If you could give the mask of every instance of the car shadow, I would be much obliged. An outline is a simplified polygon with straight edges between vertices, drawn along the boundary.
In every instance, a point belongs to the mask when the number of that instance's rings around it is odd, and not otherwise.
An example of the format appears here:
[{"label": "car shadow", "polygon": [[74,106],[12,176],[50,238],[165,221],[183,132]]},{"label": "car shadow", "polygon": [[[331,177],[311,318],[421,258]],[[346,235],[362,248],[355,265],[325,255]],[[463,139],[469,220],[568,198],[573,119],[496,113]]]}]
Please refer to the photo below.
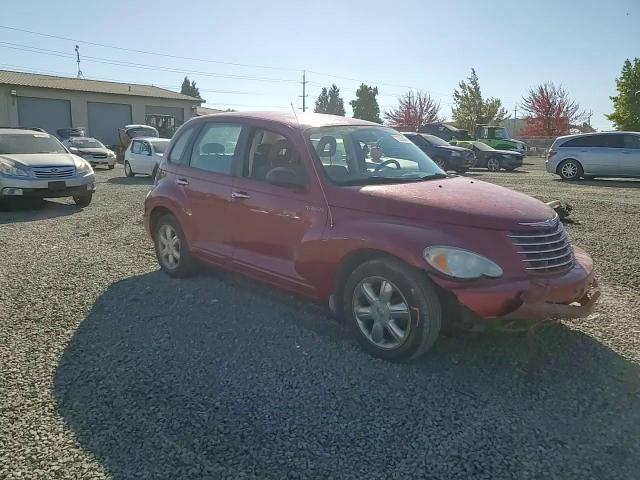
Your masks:
[{"label": "car shadow", "polygon": [[50,200],[46,200],[41,204],[36,206],[23,199],[14,199],[8,200],[0,201],[0,224],[20,223],[27,222],[50,219],[72,215],[82,210],[82,208],[74,204],[62,203]]},{"label": "car shadow", "polygon": [[[379,457],[375,449],[389,444],[412,445],[412,452],[433,452],[425,468],[448,467],[478,461],[495,468],[500,458],[518,457],[524,450],[539,451],[541,438],[546,448],[562,450],[554,474],[597,455],[603,473],[621,462],[633,462],[632,445],[640,435],[639,367],[586,334],[560,326],[541,331],[540,340],[546,347],[538,383],[526,383],[526,340],[506,333],[444,338],[425,356],[414,364],[396,364],[374,359],[359,349],[343,327],[327,318],[323,308],[231,274],[208,273],[185,280],[175,280],[158,271],[115,282],[99,297],[74,334],[59,361],[53,383],[57,409],[79,443],[101,463],[115,480],[133,478],[290,478],[287,472],[300,472],[296,478],[325,478],[354,469],[360,478],[389,478],[408,454],[403,447]],[[423,425],[421,436],[407,438],[404,432],[408,425]],[[451,442],[451,434],[477,449],[460,451]],[[443,450],[430,450],[433,445],[451,445]],[[498,424],[503,433],[491,433]]]},{"label": "car shadow", "polygon": [[153,180],[151,176],[140,176],[128,177],[124,176],[122,177],[113,177],[106,180],[106,183],[114,184],[119,185],[153,185]]},{"label": "car shadow", "polygon": [[609,188],[626,188],[631,189],[640,188],[640,179],[628,178],[629,179],[617,178],[588,179],[582,179],[575,181],[567,181],[560,178],[555,178],[554,181],[577,186],[593,186]]}]

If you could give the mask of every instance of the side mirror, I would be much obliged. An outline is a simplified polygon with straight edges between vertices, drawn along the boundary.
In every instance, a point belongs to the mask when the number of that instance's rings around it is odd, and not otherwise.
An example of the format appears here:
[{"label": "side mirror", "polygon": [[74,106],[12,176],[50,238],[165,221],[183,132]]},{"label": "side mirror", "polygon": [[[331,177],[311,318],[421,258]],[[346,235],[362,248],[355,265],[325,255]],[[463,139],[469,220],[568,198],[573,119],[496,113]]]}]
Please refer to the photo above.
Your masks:
[{"label": "side mirror", "polygon": [[306,181],[297,174],[296,171],[291,168],[283,167],[278,167],[269,171],[266,176],[266,181],[271,184],[274,185],[287,188],[301,188],[306,186]]},{"label": "side mirror", "polygon": [[72,154],[79,155],[79,149],[75,147],[69,147],[69,150]]}]

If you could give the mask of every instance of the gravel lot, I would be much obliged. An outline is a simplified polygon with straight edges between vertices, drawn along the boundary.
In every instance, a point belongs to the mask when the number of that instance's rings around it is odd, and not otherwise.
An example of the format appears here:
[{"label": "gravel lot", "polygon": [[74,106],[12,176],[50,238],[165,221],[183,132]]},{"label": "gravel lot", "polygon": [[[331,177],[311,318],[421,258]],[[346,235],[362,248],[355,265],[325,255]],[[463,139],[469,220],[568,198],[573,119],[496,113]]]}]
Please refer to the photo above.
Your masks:
[{"label": "gravel lot", "polygon": [[0,479],[35,478],[99,479],[398,478],[462,479],[638,478],[640,470],[640,242],[636,224],[640,202],[640,181],[586,181],[567,185],[544,172],[540,159],[527,159],[534,163],[512,173],[471,172],[476,177],[509,186],[545,200],[559,199],[573,203],[575,224],[568,228],[573,241],[593,253],[605,294],[595,315],[587,321],[566,323],[543,330],[538,339],[543,346],[541,372],[535,382],[526,382],[526,342],[523,337],[497,333],[441,338],[433,351],[411,366],[376,361],[363,353],[339,325],[327,319],[322,307],[295,299],[238,276],[210,271],[190,280],[176,281],[160,273],[142,225],[142,201],[151,184],[147,178],[124,179],[122,169],[98,172],[98,192],[92,205],[83,211],[66,201],[50,202],[42,211],[14,210],[0,213]]}]

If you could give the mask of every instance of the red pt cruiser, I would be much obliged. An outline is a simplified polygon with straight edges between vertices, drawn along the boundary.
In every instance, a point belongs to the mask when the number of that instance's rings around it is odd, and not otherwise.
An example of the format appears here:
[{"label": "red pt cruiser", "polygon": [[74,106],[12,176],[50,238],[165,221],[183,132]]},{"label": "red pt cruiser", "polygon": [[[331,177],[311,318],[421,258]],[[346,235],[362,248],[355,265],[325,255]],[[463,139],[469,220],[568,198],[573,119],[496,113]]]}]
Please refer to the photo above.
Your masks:
[{"label": "red pt cruiser", "polygon": [[332,308],[352,325],[363,347],[375,355],[392,360],[415,358],[429,349],[437,339],[443,321],[483,322],[506,319],[539,320],[551,318],[583,317],[590,313],[598,296],[591,257],[571,245],[554,211],[543,202],[499,186],[445,173],[413,143],[393,129],[357,119],[314,114],[226,113],[192,119],[180,128],[169,145],[153,188],[145,202],[145,227],[153,239],[159,264],[167,274],[178,277],[191,274],[197,260],[243,273],[303,296],[328,302]]}]

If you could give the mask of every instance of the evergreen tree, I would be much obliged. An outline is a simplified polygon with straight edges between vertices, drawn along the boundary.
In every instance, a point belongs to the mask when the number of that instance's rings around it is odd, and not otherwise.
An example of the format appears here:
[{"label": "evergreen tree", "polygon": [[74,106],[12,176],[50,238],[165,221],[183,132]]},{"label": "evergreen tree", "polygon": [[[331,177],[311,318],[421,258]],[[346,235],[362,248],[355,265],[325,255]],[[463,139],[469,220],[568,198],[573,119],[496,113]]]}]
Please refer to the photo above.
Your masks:
[{"label": "evergreen tree", "polygon": [[185,95],[191,96],[197,98],[201,98],[200,93],[195,81],[190,81],[186,75],[181,86],[181,93]]},{"label": "evergreen tree", "polygon": [[618,130],[635,131],[640,131],[640,58],[635,58],[632,62],[628,59],[624,62],[620,77],[616,79],[616,87],[619,95],[610,97],[614,105],[614,112],[606,116],[614,125]]},{"label": "evergreen tree", "polygon": [[501,102],[498,98],[483,99],[482,96],[478,78],[473,67],[466,83],[464,80],[459,83],[459,89],[454,90],[454,105],[452,109],[452,119],[457,127],[466,129],[473,133],[477,124],[494,124],[503,120],[508,117],[507,111],[502,108]]},{"label": "evergreen tree", "polygon": [[378,90],[377,87],[371,87],[362,83],[356,92],[356,99],[349,102],[353,111],[353,117],[378,123],[382,123],[380,116],[380,109],[376,98],[378,94]]}]

